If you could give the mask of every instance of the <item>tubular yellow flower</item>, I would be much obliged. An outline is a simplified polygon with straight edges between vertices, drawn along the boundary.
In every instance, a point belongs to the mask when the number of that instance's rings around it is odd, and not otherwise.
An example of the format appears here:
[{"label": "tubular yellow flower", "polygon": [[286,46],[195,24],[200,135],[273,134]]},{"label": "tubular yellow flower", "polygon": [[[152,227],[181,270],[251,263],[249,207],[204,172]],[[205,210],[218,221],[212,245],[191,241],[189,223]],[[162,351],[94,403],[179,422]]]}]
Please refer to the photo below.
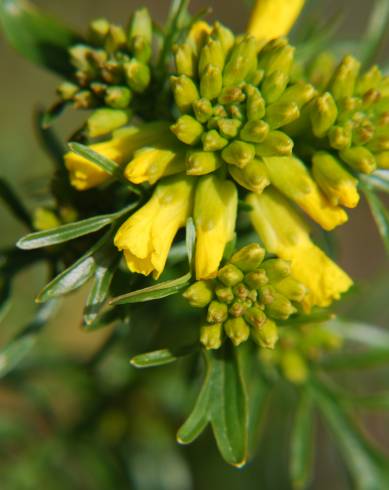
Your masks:
[{"label": "tubular yellow flower", "polygon": [[268,188],[260,195],[251,193],[246,200],[252,207],[251,218],[253,225],[268,251],[277,255],[281,258],[291,261],[292,276],[303,283],[308,289],[308,293],[302,302],[307,311],[314,305],[323,307],[327,306],[335,299],[339,299],[340,295],[351,287],[352,281],[349,276],[332,261],[310,240],[308,227],[280,193],[273,189]]},{"label": "tubular yellow flower", "polygon": [[128,267],[131,271],[147,275],[151,274],[157,279],[163,271],[172,242],[179,228],[184,226],[191,212],[192,208],[194,181],[191,177],[181,176],[166,178],[158,184],[150,200],[139,210],[130,217],[119,229],[114,240],[115,245],[119,250],[123,250]]},{"label": "tubular yellow flower", "polygon": [[254,36],[260,41],[265,41],[280,37],[288,34],[300,13],[304,5],[304,0],[257,0],[251,14],[247,30],[248,33]]},{"label": "tubular yellow flower", "polygon": [[[132,157],[135,151],[144,146],[152,143],[156,143],[164,139],[168,135],[170,136],[169,124],[164,122],[156,122],[120,129],[114,132],[112,138],[107,141],[90,145],[91,149],[114,161],[120,165],[127,163]],[[71,183],[77,190],[81,191],[90,189],[99,185],[109,180],[110,176],[95,164],[80,156],[72,152],[68,152],[64,158],[66,167],[69,171]]]},{"label": "tubular yellow flower", "polygon": [[267,169],[270,180],[275,187],[287,197],[292,200],[299,206],[314,220],[318,223],[326,230],[331,230],[337,226],[346,222],[348,218],[346,212],[341,208],[330,203],[326,197],[321,191],[305,166],[301,161],[294,157],[271,157],[263,159]]},{"label": "tubular yellow flower", "polygon": [[196,275],[197,279],[209,278],[215,274],[218,268],[222,258],[226,244],[233,239],[236,219],[238,199],[236,187],[232,182],[220,178],[214,175],[210,175],[201,178],[197,187],[195,195],[194,218],[196,229],[196,250],[195,257]]}]

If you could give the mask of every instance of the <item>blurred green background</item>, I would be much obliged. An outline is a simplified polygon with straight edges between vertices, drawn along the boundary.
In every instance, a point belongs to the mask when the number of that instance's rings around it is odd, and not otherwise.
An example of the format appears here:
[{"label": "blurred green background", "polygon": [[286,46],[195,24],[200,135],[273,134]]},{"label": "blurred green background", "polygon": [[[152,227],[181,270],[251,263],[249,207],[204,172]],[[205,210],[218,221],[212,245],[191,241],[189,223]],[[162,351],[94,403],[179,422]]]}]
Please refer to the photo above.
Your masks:
[{"label": "blurred green background", "polygon": [[[279,428],[276,434],[267,434],[262,450],[277,468],[264,466],[259,457],[243,470],[232,470],[222,462],[209,435],[190,448],[175,447],[174,432],[180,416],[169,412],[169,396],[175,397],[187,409],[187,401],[181,400],[183,377],[176,373],[176,385],[172,385],[174,371],[179,371],[179,364],[158,374],[140,373],[138,382],[146,387],[129,396],[123,407],[113,405],[112,410],[118,410],[115,424],[128,424],[127,417],[135,417],[129,424],[139,426],[133,431],[134,437],[126,442],[132,449],[130,466],[137,478],[112,482],[105,474],[104,465],[119,464],[108,460],[115,457],[115,438],[101,451],[108,459],[92,462],[94,455],[88,455],[90,467],[101,472],[97,477],[98,484],[89,482],[86,468],[75,466],[70,484],[49,479],[50,468],[45,472],[47,453],[58,452],[58,468],[78,455],[78,449],[73,450],[71,444],[52,442],[43,451],[41,445],[51,433],[28,393],[14,393],[5,382],[0,389],[0,455],[6,456],[0,463],[0,489],[17,490],[42,488],[87,489],[134,488],[142,490],[155,489],[210,489],[216,486],[233,489],[252,488],[287,489],[285,455],[276,452],[288,429],[288,399],[280,401]],[[51,164],[39,146],[33,127],[33,111],[36,107],[49,105],[54,101],[57,78],[21,58],[0,37],[0,55],[3,67],[0,79],[0,142],[1,174],[10,182],[31,209],[46,203]],[[355,318],[373,320],[386,326],[389,316],[376,308],[388,292],[388,261],[367,207],[365,203],[350,213],[350,222],[335,233],[339,243],[341,264],[356,279],[361,281],[366,298],[366,308],[353,305]],[[91,334],[80,331],[80,320],[84,290],[66,299],[56,318],[45,331],[35,348],[64,353],[75,359],[89,359],[109,334],[105,331]],[[132,9],[144,4],[150,9],[154,18],[163,23],[169,6],[169,0],[122,1],[84,0],[35,0],[36,4],[80,30],[85,29],[89,20],[101,16],[125,24]],[[45,270],[38,266],[19,275],[15,284],[16,298],[0,330],[0,344],[4,343],[16,333],[36,308],[33,299],[45,281]],[[330,17],[338,12],[344,12],[338,35],[340,39],[361,36],[371,3],[364,0],[315,0],[305,14],[305,18]],[[68,399],[59,389],[60,379],[32,379],[32,393],[35,382],[53,398],[56,414],[59,418],[58,431],[66,431],[80,405],[79,394],[90,395],[81,389],[74,397],[74,388],[88,382],[78,378],[62,391],[70,390]],[[192,13],[211,6],[210,20],[217,18],[236,31],[243,31],[248,17],[248,1],[192,0]],[[326,490],[331,484],[334,489],[345,489],[345,477],[337,463],[337,457],[326,436],[320,433],[320,452],[317,475],[312,488]],[[0,247],[11,246],[25,231],[4,209],[0,209]],[[26,423],[30,434],[24,444],[1,445],[11,420],[21,431]],[[55,127],[64,139],[75,126],[75,116],[70,111]],[[372,417],[368,424],[387,448],[389,439],[384,433],[382,417]],[[126,381],[134,376],[124,354],[124,362],[117,367]],[[162,398],[166,414],[154,413],[153,397]],[[147,387],[153,376],[157,378],[158,394],[148,395]],[[389,62],[389,42],[381,48],[381,61]],[[34,480],[35,464],[43,466],[41,480]],[[103,375],[112,378],[119,374],[108,366]],[[9,477],[10,465],[14,467],[16,476]],[[278,481],[270,478],[278,467]],[[40,463],[32,463],[42,451]],[[60,471],[54,463],[54,473],[60,475]],[[102,421],[102,431],[109,431]],[[42,437],[32,442],[37,433]],[[56,400],[59,390],[62,395]]]}]

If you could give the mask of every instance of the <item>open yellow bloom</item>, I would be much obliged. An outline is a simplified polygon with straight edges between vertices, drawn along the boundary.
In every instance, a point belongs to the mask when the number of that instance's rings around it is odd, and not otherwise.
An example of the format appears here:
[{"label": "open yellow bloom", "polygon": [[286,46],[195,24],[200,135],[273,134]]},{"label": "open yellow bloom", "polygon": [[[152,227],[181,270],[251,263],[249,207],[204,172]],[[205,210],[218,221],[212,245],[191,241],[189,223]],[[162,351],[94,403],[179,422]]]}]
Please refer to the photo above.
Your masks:
[{"label": "open yellow bloom", "polygon": [[308,287],[309,291],[303,301],[304,307],[308,310],[315,305],[323,307],[327,306],[335,299],[339,299],[340,295],[351,287],[352,281],[348,275],[331,260],[310,239],[308,227],[284,197],[274,189],[268,188],[260,195],[251,193],[246,199],[253,209],[250,214],[252,222],[257,232],[268,251],[275,254],[281,258],[291,261],[292,275]]},{"label": "open yellow bloom", "polygon": [[[139,126],[135,126],[120,129],[114,132],[112,138],[107,141],[90,145],[90,148],[96,152],[114,161],[120,165],[127,163],[132,157],[135,151],[149,144],[158,142],[169,134],[170,136],[169,124],[164,122],[158,122],[154,123],[147,123]],[[97,186],[109,180],[110,176],[99,167],[85,158],[78,155],[73,152],[68,152],[65,156],[65,165],[70,174],[71,184],[79,191],[87,190]]]},{"label": "open yellow bloom", "polygon": [[250,34],[256,37],[259,41],[264,42],[279,37],[287,35],[293,26],[301,11],[304,5],[304,0],[257,0],[251,14],[247,31]]},{"label": "open yellow bloom", "polygon": [[140,209],[131,216],[119,229],[114,240],[115,245],[119,250],[123,250],[128,267],[131,271],[147,275],[152,273],[154,278],[158,278],[163,271],[171,245],[179,228],[183,227],[192,210],[194,181],[191,177],[178,176],[165,179],[158,184],[150,200]]},{"label": "open yellow bloom", "polygon": [[262,159],[264,160],[271,183],[281,192],[299,206],[314,220],[318,223],[326,230],[331,230],[337,226],[346,222],[348,218],[346,212],[340,207],[330,203],[326,196],[322,193],[315,181],[311,177],[310,173],[306,167],[301,161],[294,157],[270,157]]},{"label": "open yellow bloom", "polygon": [[219,178],[215,175],[209,175],[201,178],[198,183],[195,196],[194,217],[196,229],[196,248],[195,257],[196,275],[197,279],[202,279],[212,277],[217,271],[222,258],[226,244],[233,239],[236,219],[238,199],[236,187],[233,182]]}]

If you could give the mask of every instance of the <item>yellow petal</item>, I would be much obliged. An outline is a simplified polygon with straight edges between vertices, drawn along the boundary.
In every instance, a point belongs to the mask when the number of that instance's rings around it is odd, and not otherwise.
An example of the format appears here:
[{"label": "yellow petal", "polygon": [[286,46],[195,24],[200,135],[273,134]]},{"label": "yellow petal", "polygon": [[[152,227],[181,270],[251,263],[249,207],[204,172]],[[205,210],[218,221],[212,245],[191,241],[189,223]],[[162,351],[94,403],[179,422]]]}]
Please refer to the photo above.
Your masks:
[{"label": "yellow petal", "polygon": [[196,275],[197,279],[203,279],[213,276],[216,272],[221,262],[226,244],[233,239],[235,227],[238,200],[236,187],[233,182],[222,179],[214,175],[210,175],[201,178],[197,187],[195,196],[194,217],[196,228],[196,250],[195,255]]},{"label": "yellow petal", "polygon": [[[112,138],[107,141],[90,145],[91,149],[114,161],[120,165],[128,162],[133,155],[135,151],[144,146],[154,142],[156,143],[170,134],[169,124],[164,122],[158,122],[156,123],[147,123],[140,126],[135,126],[120,129],[114,132]],[[64,157],[65,165],[69,172],[71,183],[78,191],[87,190],[97,186],[109,180],[110,176],[99,167],[86,159],[72,152],[68,152]]]},{"label": "yellow petal", "polygon": [[304,0],[257,0],[251,14],[247,31],[250,34],[254,36],[259,40],[265,42],[269,40],[287,35],[293,26],[301,11],[304,5]]},{"label": "yellow petal", "polygon": [[253,225],[268,251],[286,260],[290,260],[292,265],[292,276],[309,288],[303,304],[308,311],[313,305],[324,307],[328,305],[351,287],[352,281],[348,275],[330,259],[310,240],[308,227],[284,197],[274,189],[267,188],[261,195],[253,194],[248,195],[247,201],[253,208],[250,214]]},{"label": "yellow petal", "polygon": [[337,226],[346,222],[348,218],[347,214],[341,207],[331,204],[312,178],[309,171],[301,161],[294,157],[269,157],[263,159],[267,169],[271,183],[283,194],[293,201],[305,211],[309,216],[326,230],[331,230]]},{"label": "yellow petal", "polygon": [[114,240],[115,245],[119,250],[123,250],[128,267],[131,271],[147,275],[152,273],[155,278],[159,277],[164,268],[170,248],[178,229],[184,226],[192,210],[193,193],[194,181],[189,177],[180,176],[165,179],[157,186],[150,200],[139,210],[130,217],[119,229]]}]

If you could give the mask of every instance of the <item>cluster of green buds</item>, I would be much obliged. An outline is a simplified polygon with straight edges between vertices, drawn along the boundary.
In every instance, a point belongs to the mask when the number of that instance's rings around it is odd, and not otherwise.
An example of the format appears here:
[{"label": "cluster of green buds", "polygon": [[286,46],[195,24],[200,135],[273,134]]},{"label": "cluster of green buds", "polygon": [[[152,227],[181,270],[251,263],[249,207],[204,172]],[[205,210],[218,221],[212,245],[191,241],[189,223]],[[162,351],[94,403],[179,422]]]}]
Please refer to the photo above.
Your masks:
[{"label": "cluster of green buds", "polygon": [[276,258],[265,259],[265,250],[256,243],[252,243],[235,252],[213,279],[197,281],[184,292],[184,297],[192,307],[206,309],[206,317],[200,333],[201,343],[208,349],[217,349],[222,345],[225,335],[237,346],[251,337],[260,347],[273,349],[278,339],[278,330],[276,322],[280,320],[286,320],[293,314],[298,312],[299,305],[307,293],[305,286],[293,279],[290,274],[290,262]]},{"label": "cluster of green buds", "polygon": [[261,360],[264,364],[279,368],[280,371],[287,380],[298,384],[306,381],[310,373],[309,364],[313,362],[317,362],[326,354],[339,350],[342,346],[342,338],[337,334],[333,332],[323,324],[305,324],[297,326],[286,326],[280,330],[280,336],[278,344],[274,350],[261,350],[259,354]]},{"label": "cluster of green buds", "polygon": [[120,26],[113,24],[102,18],[92,21],[89,27],[89,32],[85,43],[74,45],[69,50],[70,59],[74,70],[72,79],[64,82],[58,87],[57,92],[63,103],[72,103],[76,109],[86,109],[105,108],[96,111],[88,121],[89,136],[96,137],[107,133],[127,123],[133,94],[142,94],[149,86],[151,76],[149,63],[152,53],[152,22],[147,8],[142,8],[134,12],[126,29]]},{"label": "cluster of green buds", "polygon": [[348,54],[338,65],[332,55],[323,52],[308,69],[308,79],[320,93],[302,110],[302,116],[289,133],[295,139],[297,151],[312,160],[312,173],[318,184],[333,203],[352,207],[356,206],[355,197],[348,198],[351,194],[334,192],[334,186],[340,182],[348,182],[350,186],[356,187],[357,181],[351,174],[360,173],[369,174],[377,168],[389,168],[389,77],[383,75],[376,65],[361,74],[361,62]]},{"label": "cluster of green buds", "polygon": [[188,175],[204,175],[224,166],[238,183],[251,191],[259,192],[270,183],[262,157],[291,155],[294,141],[282,130],[299,118],[301,109],[315,96],[315,90],[311,84],[305,82],[291,83],[291,73],[294,57],[294,48],[284,39],[272,40],[261,49],[255,37],[245,35],[237,37],[228,29],[216,21],[212,28],[206,23],[197,23],[195,32],[191,31],[183,44],[175,46],[176,75],[170,78],[176,105],[180,114],[171,128],[179,140],[187,145],[186,170]]}]

